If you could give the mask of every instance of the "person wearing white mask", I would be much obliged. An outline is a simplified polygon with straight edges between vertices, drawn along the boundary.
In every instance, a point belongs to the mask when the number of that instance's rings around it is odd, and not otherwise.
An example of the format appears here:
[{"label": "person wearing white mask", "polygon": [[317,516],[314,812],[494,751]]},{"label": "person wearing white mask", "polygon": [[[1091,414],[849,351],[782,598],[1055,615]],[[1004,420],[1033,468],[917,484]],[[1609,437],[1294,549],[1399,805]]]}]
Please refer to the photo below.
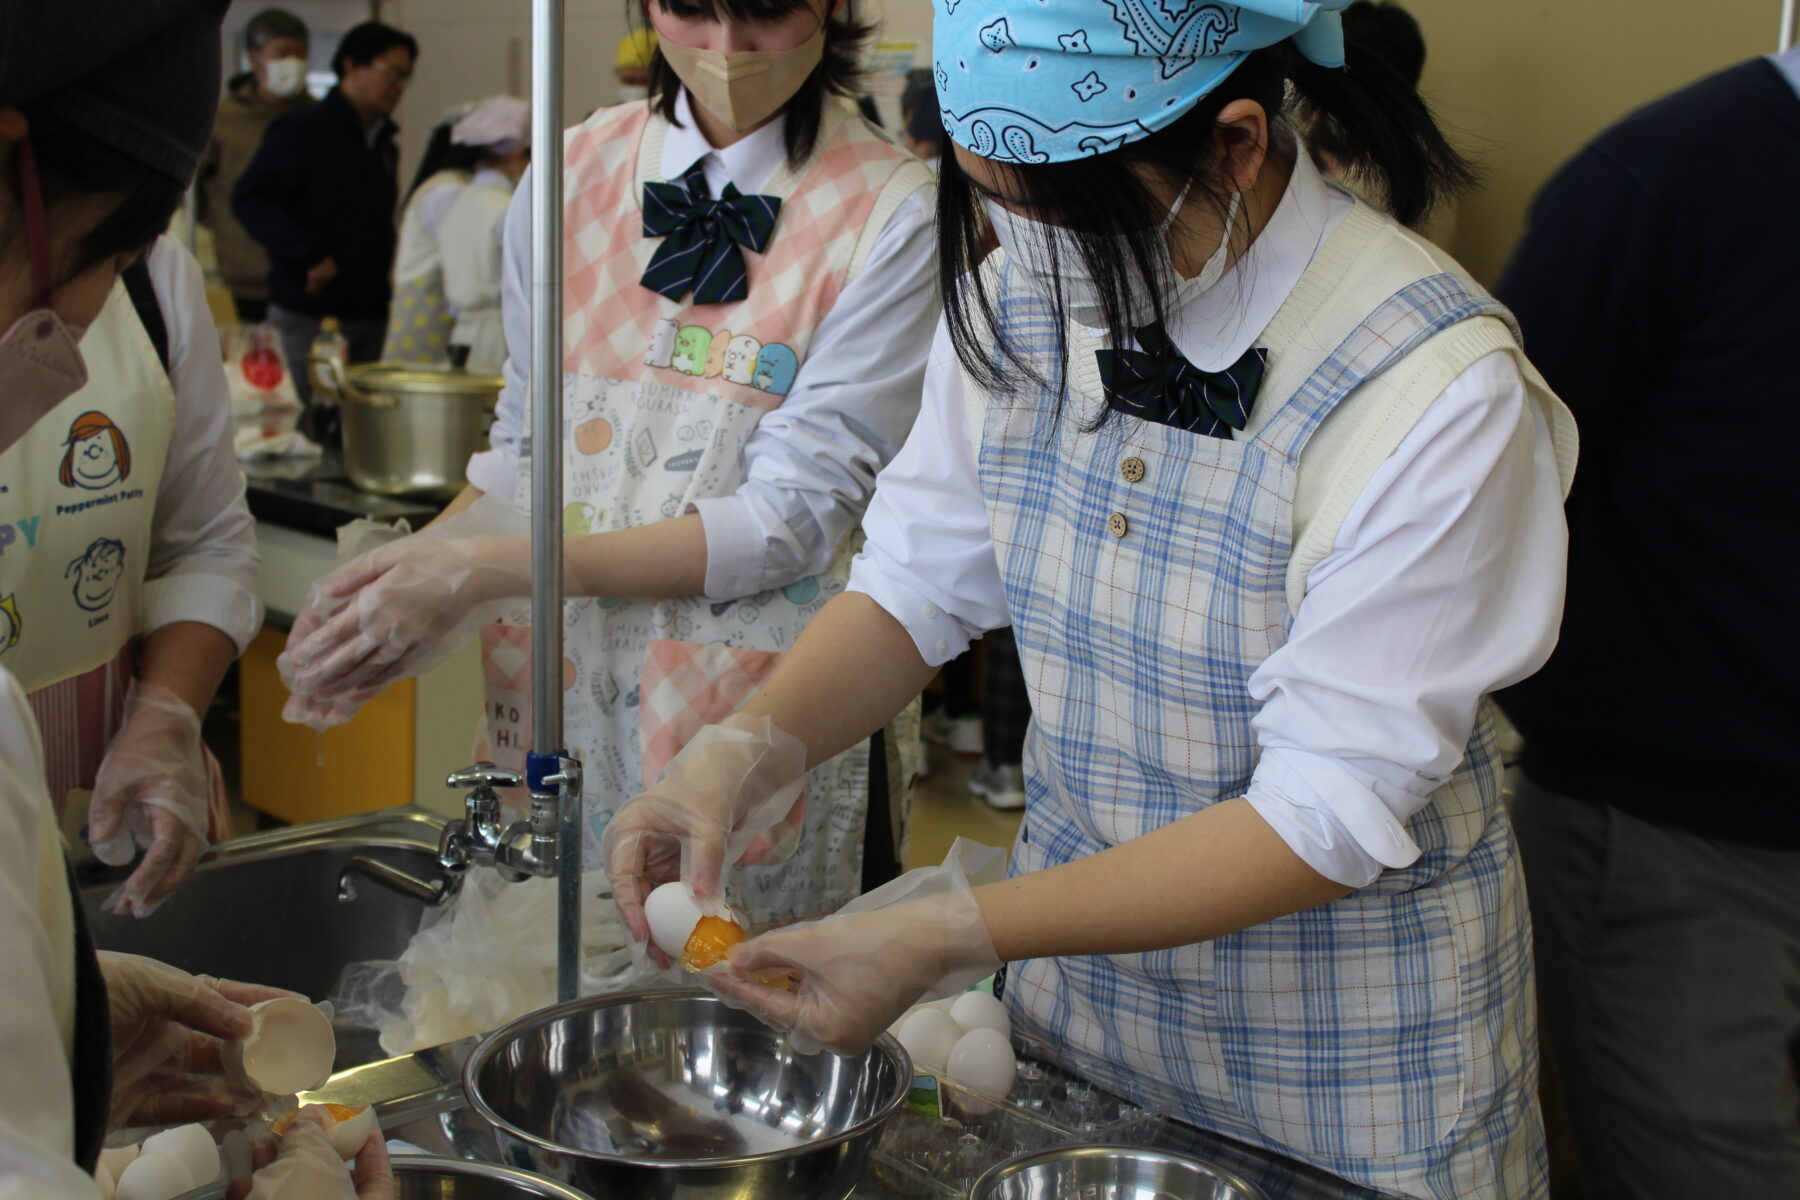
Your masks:
[{"label": "person wearing white mask", "polygon": [[473,149],[478,156],[469,184],[457,192],[444,218],[440,234],[445,294],[456,317],[449,343],[468,348],[466,367],[475,372],[498,373],[506,361],[507,348],[502,319],[502,265],[504,220],[530,156],[530,105],[514,97],[502,95],[489,99],[456,124],[452,132],[452,143]]},{"label": "person wearing white mask", "polygon": [[[880,482],[849,589],[817,618],[736,721],[765,720],[815,762],[868,735],[981,630],[1013,627],[1034,712],[1025,754],[1027,804],[1008,880],[973,888],[948,864],[837,915],[742,942],[707,985],[797,1037],[847,1054],[865,1047],[915,1001],[956,991],[992,971],[1014,1022],[1107,1088],[1143,1100],[1172,1097],[1173,1115],[1388,1195],[1453,1200],[1546,1196],[1529,920],[1514,838],[1502,804],[1490,693],[1537,670],[1558,636],[1567,541],[1562,506],[1576,457],[1572,419],[1522,355],[1510,316],[1441,251],[1321,177],[1281,115],[1290,103],[1333,131],[1404,221],[1470,177],[1417,93],[1394,73],[1347,71],[1337,3],[1166,4],[1065,0],[1001,7],[948,0],[935,6],[935,76],[952,145],[942,164],[939,232],[946,300],[918,426]],[[702,783],[722,762],[708,746],[613,818],[611,882],[633,936],[646,936],[641,897],[673,876],[709,879],[757,800]]]},{"label": "person wearing white mask", "polygon": [[231,294],[241,322],[261,322],[266,316],[269,295],[267,255],[240,225],[231,211],[231,190],[254,155],[269,125],[280,115],[315,102],[305,89],[309,57],[309,31],[302,20],[281,8],[269,8],[254,15],[243,32],[250,69],[229,80],[197,178],[201,221],[213,232],[219,277]]},{"label": "person wearing white mask", "polygon": [[[162,365],[114,358],[122,345],[149,346],[120,275],[149,253],[156,301],[198,293],[197,268],[157,244],[193,175],[215,112],[222,0],[90,0],[74,15],[61,5],[10,5],[0,8],[0,481],[0,538],[8,571],[15,555],[39,555],[30,573],[9,573],[0,585],[7,634],[0,648],[0,941],[7,969],[0,973],[0,1200],[95,1200],[113,1194],[98,1156],[110,1128],[226,1115],[258,1100],[230,1087],[217,1074],[221,1044],[254,1028],[248,1005],[282,994],[272,989],[194,976],[148,959],[94,951],[62,847],[37,720],[13,669],[40,670],[44,641],[73,642],[72,654],[114,643],[98,610],[135,622],[127,610],[205,610],[204,589],[156,593],[119,574],[151,551],[151,539],[124,528],[68,588],[38,589],[40,576],[68,582],[57,560],[87,513],[131,509],[130,484],[164,473],[163,456],[175,457],[166,409],[180,406],[167,378],[145,398]],[[256,1177],[262,1195],[392,1200],[392,1179],[378,1135],[362,1146],[354,1173],[343,1167],[319,1123],[284,1138],[275,1163]],[[155,642],[146,638],[141,672],[160,672],[166,691],[185,695],[219,657],[201,640]],[[168,725],[133,734],[132,764],[146,801],[166,800],[171,764],[147,748]],[[166,332],[176,363],[185,338],[199,344],[214,376],[222,375],[210,324],[188,332],[173,312]],[[80,423],[98,425],[93,456],[65,436],[72,405]],[[115,416],[86,422],[84,389],[100,385],[94,400]]]},{"label": "person wearing white mask", "polygon": [[[586,859],[597,866],[600,836],[621,799],[639,791],[701,727],[731,715],[815,615],[844,585],[875,475],[897,450],[916,415],[930,329],[938,313],[929,170],[860,117],[854,104],[857,47],[869,34],[849,0],[643,0],[642,17],[658,36],[648,100],[601,109],[567,137],[564,373],[567,558],[567,724],[571,745],[585,757]],[[496,759],[520,767],[528,727],[529,617],[515,601],[530,594],[526,539],[507,530],[528,502],[530,457],[524,438],[530,351],[530,205],[516,198],[505,225],[504,325],[509,356],[490,450],[470,461],[471,488],[436,526],[329,576],[295,626],[282,662],[298,714],[326,724],[480,626],[489,688],[489,733]],[[767,845],[740,879],[743,907],[763,921],[828,912],[895,868],[895,820],[907,794],[898,769],[900,738],[884,731],[819,764],[778,852]]]}]

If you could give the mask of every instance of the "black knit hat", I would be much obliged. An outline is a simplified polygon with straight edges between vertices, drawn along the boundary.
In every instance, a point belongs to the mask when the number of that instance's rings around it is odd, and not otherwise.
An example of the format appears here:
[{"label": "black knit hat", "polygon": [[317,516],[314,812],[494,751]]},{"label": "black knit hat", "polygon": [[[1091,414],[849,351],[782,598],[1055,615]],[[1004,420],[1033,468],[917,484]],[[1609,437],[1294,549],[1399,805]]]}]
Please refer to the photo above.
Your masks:
[{"label": "black knit hat", "polygon": [[192,179],[212,128],[220,91],[220,27],[229,0],[0,0],[0,107],[24,107],[32,121],[34,137],[48,140],[63,128],[89,136],[186,186]]}]

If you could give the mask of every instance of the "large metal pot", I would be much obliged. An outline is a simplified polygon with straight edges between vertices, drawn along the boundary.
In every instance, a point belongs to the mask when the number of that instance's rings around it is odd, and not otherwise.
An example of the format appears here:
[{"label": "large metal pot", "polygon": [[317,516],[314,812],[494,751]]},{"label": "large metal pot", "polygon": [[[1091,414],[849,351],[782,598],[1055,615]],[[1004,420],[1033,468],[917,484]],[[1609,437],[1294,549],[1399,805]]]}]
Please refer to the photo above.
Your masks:
[{"label": "large metal pot", "polygon": [[466,484],[466,465],[470,455],[488,448],[488,431],[503,381],[501,376],[399,364],[377,363],[349,367],[325,352],[311,358],[314,385],[341,406],[345,467],[352,482],[360,489],[386,495],[408,495],[439,499],[452,499]]},{"label": "large metal pot", "polygon": [[488,1035],[466,1063],[464,1081],[472,1112],[491,1123],[501,1160],[565,1182],[598,1197],[654,1197],[658,1200],[720,1200],[729,1196],[776,1200],[845,1200],[865,1168],[887,1120],[902,1106],[913,1076],[905,1050],[887,1034],[858,1057],[796,1053],[783,1036],[705,993],[669,990],[584,998],[536,1011]]}]

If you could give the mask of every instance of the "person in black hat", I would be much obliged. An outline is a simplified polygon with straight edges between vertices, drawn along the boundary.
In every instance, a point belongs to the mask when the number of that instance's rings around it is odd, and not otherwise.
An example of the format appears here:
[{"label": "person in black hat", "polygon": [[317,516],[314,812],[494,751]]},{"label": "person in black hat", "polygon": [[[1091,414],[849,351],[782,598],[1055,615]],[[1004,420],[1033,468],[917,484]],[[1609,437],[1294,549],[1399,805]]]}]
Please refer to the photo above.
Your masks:
[{"label": "person in black hat", "polygon": [[[0,563],[54,544],[70,527],[131,502],[130,474],[151,471],[158,456],[143,443],[133,464],[125,431],[105,411],[80,412],[74,426],[95,431],[54,447],[63,453],[21,461],[8,452],[34,447],[38,424],[110,370],[93,352],[117,317],[120,274],[141,259],[165,228],[195,170],[215,109],[223,0],[86,0],[79,5],[3,0],[0,4],[0,452],[10,463],[0,486]],[[12,667],[57,617],[0,588],[0,938],[8,968],[0,977],[0,1196],[52,1200],[105,1195],[98,1154],[109,1126],[186,1120],[228,1112],[239,1100],[218,1076],[221,1043],[253,1028],[248,1005],[283,993],[264,987],[199,978],[145,958],[95,954],[60,846],[36,720]],[[136,552],[125,540],[101,537],[83,558],[67,600],[89,614],[83,633],[105,630],[119,583],[115,568]],[[345,1176],[323,1124],[311,1121],[285,1138],[263,1194],[282,1196],[325,1166]],[[356,1165],[361,1200],[392,1195],[391,1179],[379,1137],[372,1137]],[[67,577],[53,558],[24,578]],[[52,505],[31,498],[43,488],[65,490]]]},{"label": "person in black hat", "polygon": [[390,274],[397,242],[398,156],[392,115],[410,80],[418,55],[418,43],[408,34],[378,22],[367,22],[346,33],[332,62],[339,84],[317,105],[286,114],[273,123],[233,191],[233,214],[269,255],[270,322],[274,323],[303,400],[312,393],[304,361],[325,317],[336,317],[348,342],[351,362],[376,361],[382,352],[391,294]]}]

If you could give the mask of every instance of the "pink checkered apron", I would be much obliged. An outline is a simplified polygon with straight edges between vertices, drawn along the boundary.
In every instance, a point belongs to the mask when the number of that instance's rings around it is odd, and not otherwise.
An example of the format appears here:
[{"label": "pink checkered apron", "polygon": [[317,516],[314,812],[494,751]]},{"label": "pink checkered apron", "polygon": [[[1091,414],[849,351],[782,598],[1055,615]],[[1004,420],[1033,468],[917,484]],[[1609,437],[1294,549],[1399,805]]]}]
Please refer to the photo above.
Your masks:
[{"label": "pink checkered apron", "polygon": [[[774,237],[762,255],[745,251],[750,291],[743,301],[709,305],[669,300],[639,283],[659,240],[641,235],[643,183],[660,178],[665,122],[642,103],[599,111],[566,141],[564,393],[564,526],[572,534],[616,530],[681,516],[696,500],[733,494],[745,480],[743,450],[762,418],[783,403],[820,321],[830,311],[871,237],[899,199],[930,183],[929,173],[843,106],[829,105],[814,156],[797,170],[784,166],[758,191],[783,201]],[[728,716],[750,698],[813,615],[844,586],[859,537],[845,542],[827,571],[780,588],[717,603],[698,596],[571,600],[565,608],[565,717],[568,742],[585,759],[586,863],[598,867],[598,840],[613,812],[644,789],[699,728]],[[798,847],[779,861],[749,859],[734,881],[735,899],[755,921],[797,918],[835,909],[860,891],[860,856],[869,788],[870,757],[867,742],[812,771],[802,805],[773,841]],[[521,608],[483,633],[487,736],[494,759],[520,764],[529,738],[529,617]],[[521,464],[515,501],[529,508],[530,453]]]}]

